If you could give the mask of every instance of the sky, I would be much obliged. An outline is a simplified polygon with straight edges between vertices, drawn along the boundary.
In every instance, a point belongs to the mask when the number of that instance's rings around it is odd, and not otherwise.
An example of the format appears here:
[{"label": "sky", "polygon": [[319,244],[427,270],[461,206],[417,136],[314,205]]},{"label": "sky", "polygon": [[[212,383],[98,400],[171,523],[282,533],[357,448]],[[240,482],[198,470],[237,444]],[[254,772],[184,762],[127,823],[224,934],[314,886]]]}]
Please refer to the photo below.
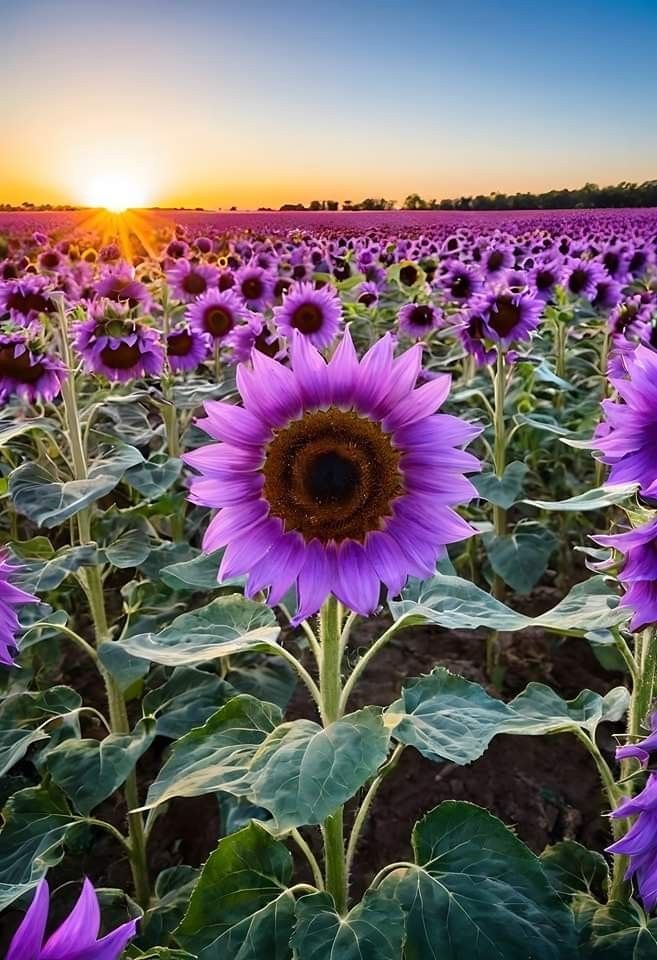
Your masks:
[{"label": "sky", "polygon": [[326,198],[357,201],[368,195],[400,201],[411,192],[439,198],[470,194],[646,180],[657,177],[657,126],[654,113],[657,84],[657,4],[654,0],[536,0],[392,2],[388,0],[129,0],[0,0],[0,58],[4,87],[0,100],[0,202],[103,203],[103,192],[125,193],[129,204],[251,208]]}]

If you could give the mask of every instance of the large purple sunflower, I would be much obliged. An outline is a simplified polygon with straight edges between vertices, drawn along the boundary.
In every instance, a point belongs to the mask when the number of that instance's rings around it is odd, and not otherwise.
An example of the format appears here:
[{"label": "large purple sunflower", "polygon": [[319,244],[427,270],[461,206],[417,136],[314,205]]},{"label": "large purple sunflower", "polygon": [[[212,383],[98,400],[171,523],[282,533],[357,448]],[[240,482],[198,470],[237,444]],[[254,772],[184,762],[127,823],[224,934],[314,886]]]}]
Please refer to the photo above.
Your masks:
[{"label": "large purple sunflower", "polygon": [[300,282],[293,285],[286,294],[282,305],[274,309],[274,319],[279,330],[290,339],[295,329],[317,347],[326,347],[331,343],[340,330],[342,322],[342,309],[340,300],[333,288],[327,285],[318,289],[308,282]]},{"label": "large purple sunflower", "polygon": [[10,581],[19,569],[7,561],[7,555],[4,551],[0,551],[0,663],[10,667],[14,662],[12,654],[16,648],[16,637],[19,630],[19,623],[16,608],[25,604],[39,602],[37,597],[32,595],[13,585]]},{"label": "large purple sunflower", "polygon": [[480,313],[487,338],[507,346],[520,341],[528,340],[539,324],[544,307],[544,302],[526,293],[514,292],[511,288],[503,287],[487,296]]},{"label": "large purple sunflower", "polygon": [[593,537],[596,543],[619,550],[625,559],[618,575],[619,582],[623,585],[625,591],[619,606],[629,607],[633,612],[633,618],[630,625],[631,630],[636,631],[648,625],[657,623],[657,517],[643,526],[612,535],[602,535]]},{"label": "large purple sunflower", "polygon": [[217,286],[218,272],[214,266],[202,263],[193,263],[186,259],[182,258],[177,261],[175,266],[168,270],[166,276],[175,297],[185,303],[190,303]]},{"label": "large purple sunflower", "polygon": [[146,307],[150,301],[150,295],[146,286],[135,278],[134,271],[127,263],[123,262],[109,269],[99,278],[95,285],[96,294],[98,298],[104,298],[115,303],[126,304],[131,308],[135,308],[139,306]]},{"label": "large purple sunflower", "polygon": [[15,396],[30,404],[37,402],[50,402],[59,395],[62,382],[67,375],[66,367],[60,359],[37,348],[30,345],[26,336],[22,333],[0,334],[0,403],[5,403],[10,396]]},{"label": "large purple sunflower", "polygon": [[159,332],[139,321],[127,317],[113,316],[104,317],[97,312],[73,328],[74,346],[82,358],[87,372],[103,375],[112,381],[127,382],[133,379],[148,376],[160,376],[164,365],[164,350]]},{"label": "large purple sunflower", "polygon": [[295,583],[299,602],[295,623],[315,613],[331,592],[351,610],[367,616],[378,606],[381,582],[396,596],[409,576],[429,577],[446,544],[471,536],[474,531],[452,508],[473,498],[476,490],[463,474],[480,469],[478,459],[460,448],[478,434],[479,429],[454,417],[434,414],[448,396],[450,378],[444,375],[416,389],[415,384],[421,369],[421,348],[417,344],[394,360],[392,338],[387,334],[359,361],[348,330],[328,364],[302,334],[294,337],[292,370],[254,350],[251,366],[239,365],[236,378],[244,406],[209,401],[199,425],[217,442],[188,453],[184,459],[202,475],[191,480],[191,501],[220,510],[206,530],[202,547],[208,552],[225,547],[218,580],[248,573],[247,596],[269,587],[268,602],[274,606]]},{"label": "large purple sunflower", "polygon": [[246,306],[253,310],[258,311],[264,310],[272,301],[275,279],[268,271],[257,265],[251,264],[242,267],[236,271],[234,278],[234,288],[241,298]]},{"label": "large purple sunflower", "polygon": [[611,467],[608,480],[611,484],[638,483],[642,494],[647,497],[657,498],[657,353],[640,343],[624,360],[623,376],[610,376],[610,380],[620,399],[602,401],[605,422],[600,424],[594,440],[594,447],[600,451],[599,459]]}]

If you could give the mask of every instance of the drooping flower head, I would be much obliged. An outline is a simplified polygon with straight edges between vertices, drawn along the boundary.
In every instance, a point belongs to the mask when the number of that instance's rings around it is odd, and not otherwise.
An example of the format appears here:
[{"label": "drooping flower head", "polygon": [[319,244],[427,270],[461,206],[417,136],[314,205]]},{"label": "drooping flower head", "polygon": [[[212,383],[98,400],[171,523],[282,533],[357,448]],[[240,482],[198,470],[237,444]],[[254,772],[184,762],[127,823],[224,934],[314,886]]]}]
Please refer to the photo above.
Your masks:
[{"label": "drooping flower head", "polygon": [[167,280],[171,287],[174,297],[185,303],[190,303],[217,286],[218,272],[214,266],[204,263],[193,263],[181,257],[176,263],[166,274]]},{"label": "drooping flower head", "polygon": [[0,334],[0,404],[5,403],[9,397],[15,396],[29,404],[37,402],[50,402],[59,395],[62,382],[67,375],[65,364],[57,357],[31,344],[25,334],[17,333]]},{"label": "drooping flower head", "polygon": [[39,602],[37,597],[17,587],[10,582],[20,570],[20,567],[9,563],[6,552],[0,550],[0,663],[10,667],[14,663],[13,654],[16,649],[16,637],[20,628],[16,609],[26,604]]},{"label": "drooping flower head", "polygon": [[251,365],[240,364],[236,375],[243,407],[223,402],[206,402],[206,417],[198,423],[217,442],[197,449],[183,458],[202,475],[191,480],[191,501],[220,510],[204,533],[203,548],[207,553],[225,546],[219,580],[248,573],[247,596],[268,588],[268,602],[274,606],[295,583],[298,597],[297,622],[315,613],[331,592],[352,610],[367,616],[378,606],[381,581],[396,596],[409,576],[430,577],[446,544],[471,536],[474,531],[452,508],[471,499],[476,492],[464,473],[480,469],[477,459],[460,448],[479,433],[479,429],[452,416],[435,414],[448,395],[450,379],[443,375],[415,389],[421,366],[421,347],[416,345],[395,359],[390,334],[378,341],[359,362],[348,330],[329,362],[299,333],[294,337],[291,369],[254,350]]},{"label": "drooping flower head", "polygon": [[473,264],[462,263],[458,260],[453,259],[447,261],[443,264],[444,274],[441,279],[440,283],[448,299],[463,303],[467,302],[474,296],[483,290],[483,282],[479,268]]},{"label": "drooping flower head", "polygon": [[601,461],[611,467],[607,482],[612,484],[637,483],[644,497],[657,497],[657,353],[641,343],[624,361],[624,376],[610,376],[610,381],[618,395],[618,400],[604,400],[602,406],[605,420],[596,431],[594,443]]},{"label": "drooping flower head", "polygon": [[272,301],[275,279],[268,271],[257,265],[252,264],[239,267],[234,276],[234,289],[242,299],[244,304],[254,311],[262,311]]},{"label": "drooping flower head", "polygon": [[657,518],[640,527],[617,534],[594,536],[594,541],[601,545],[611,547],[623,554],[624,561],[618,575],[618,579],[625,589],[619,605],[630,608],[634,613],[629,627],[634,631],[657,622]]},{"label": "drooping flower head", "polygon": [[215,344],[223,342],[238,325],[246,322],[250,315],[240,298],[230,289],[222,291],[211,289],[200,297],[188,307],[185,316],[191,327],[200,333],[208,335]]},{"label": "drooping flower head", "polygon": [[55,306],[50,296],[51,289],[49,281],[46,277],[34,275],[26,275],[21,278],[0,283],[0,315],[8,311],[10,319],[16,324],[25,327],[33,327],[37,322],[40,315],[53,313]]},{"label": "drooping flower head", "polygon": [[400,309],[398,320],[400,330],[409,337],[419,339],[425,336],[440,325],[442,318],[442,314],[436,307],[429,303],[407,303]]},{"label": "drooping flower head", "polygon": [[227,345],[230,349],[232,362],[237,363],[245,362],[249,360],[254,349],[272,358],[280,359],[286,354],[286,347],[277,332],[272,332],[266,320],[262,315],[252,314],[247,323],[241,324],[234,328],[227,340]]},{"label": "drooping flower head", "polygon": [[358,303],[366,307],[375,307],[379,304],[380,292],[379,286],[375,282],[369,281],[365,281],[358,286],[356,293],[356,298]]},{"label": "drooping flower head", "polygon": [[335,290],[327,285],[318,289],[308,282],[294,283],[285,295],[281,306],[274,308],[274,318],[278,328],[286,337],[291,338],[295,330],[305,337],[315,346],[319,348],[328,346],[339,332],[342,324],[342,310],[340,300]]},{"label": "drooping flower head", "polygon": [[117,960],[129,942],[136,934],[137,920],[130,920],[98,940],[100,928],[100,908],[94,888],[89,880],[85,879],[81,893],[71,913],[44,943],[44,939],[49,909],[49,888],[46,880],[42,879],[38,885],[32,902],[19,927],[12,938],[6,960]]},{"label": "drooping flower head", "polygon": [[126,304],[131,308],[141,307],[145,308],[150,302],[150,295],[146,286],[135,278],[134,270],[126,262],[122,262],[113,267],[107,269],[95,284],[95,290],[98,298],[103,298],[118,304]]},{"label": "drooping flower head", "polygon": [[211,341],[208,335],[200,332],[186,323],[181,323],[172,329],[166,337],[166,351],[170,369],[174,373],[184,372],[194,369],[207,358]]},{"label": "drooping flower head", "polygon": [[90,310],[90,318],[72,327],[75,348],[82,358],[87,372],[103,375],[112,381],[127,382],[133,379],[148,376],[160,376],[164,365],[164,349],[159,331],[118,311],[105,311],[101,303]]}]

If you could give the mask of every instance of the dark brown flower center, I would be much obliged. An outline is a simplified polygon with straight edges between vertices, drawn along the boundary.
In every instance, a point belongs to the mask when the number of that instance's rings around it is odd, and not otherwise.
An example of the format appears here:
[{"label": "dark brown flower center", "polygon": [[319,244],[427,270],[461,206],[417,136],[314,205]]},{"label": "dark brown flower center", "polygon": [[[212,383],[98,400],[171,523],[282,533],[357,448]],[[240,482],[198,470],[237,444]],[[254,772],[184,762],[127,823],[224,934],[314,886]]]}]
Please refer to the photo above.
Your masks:
[{"label": "dark brown flower center", "polygon": [[392,503],[403,491],[399,452],[393,448],[390,438],[376,423],[353,412],[332,409],[309,413],[276,432],[268,447],[263,471],[265,480],[263,493],[270,505],[270,514],[283,520],[286,531],[298,531],[307,542],[317,537],[322,543],[352,539],[363,542],[368,532],[381,529],[384,519],[390,516]]},{"label": "dark brown flower center", "polygon": [[512,297],[506,296],[497,297],[494,308],[490,311],[489,323],[490,327],[500,336],[506,336],[510,334],[521,320],[522,315],[520,306],[514,302]]},{"label": "dark brown flower center", "polygon": [[107,346],[102,350],[100,355],[103,362],[107,367],[118,369],[128,369],[132,367],[139,361],[141,354],[138,344],[130,345],[126,343],[122,343],[115,347]]},{"label": "dark brown flower center", "polygon": [[554,274],[548,270],[541,270],[536,275],[536,288],[543,291],[547,290],[554,285],[555,279]]},{"label": "dark brown flower center", "polygon": [[234,326],[234,320],[232,315],[228,309],[218,306],[210,306],[205,311],[203,315],[203,323],[204,329],[214,337],[217,338],[225,336]]},{"label": "dark brown flower center", "polygon": [[490,254],[487,260],[487,267],[490,272],[495,272],[501,269],[504,263],[504,254],[500,251],[496,250]]},{"label": "dark brown flower center", "polygon": [[270,342],[269,333],[264,329],[256,338],[253,344],[254,348],[260,352],[272,358],[276,356],[280,347],[279,341],[276,339]]},{"label": "dark brown flower center", "polygon": [[0,376],[8,376],[22,383],[31,384],[37,382],[44,371],[43,363],[39,362],[30,365],[30,356],[27,350],[18,356],[14,356],[14,345],[5,345],[0,348]]},{"label": "dark brown flower center", "polygon": [[292,326],[304,334],[311,334],[320,330],[324,319],[322,310],[315,303],[304,303],[297,307],[292,316],[291,321]]},{"label": "dark brown flower center", "polygon": [[470,281],[467,275],[462,274],[457,276],[452,280],[451,287],[451,293],[454,298],[464,298],[469,295],[471,287]]},{"label": "dark brown flower center", "polygon": [[169,335],[167,339],[167,351],[169,356],[183,357],[189,353],[193,344],[193,339],[188,330],[183,330]]},{"label": "dark brown flower center", "polygon": [[47,269],[55,269],[59,265],[60,259],[59,255],[55,252],[51,251],[43,254],[40,260],[42,266]]},{"label": "dark brown flower center", "polygon": [[51,313],[53,308],[51,301],[46,297],[39,293],[32,292],[24,294],[17,290],[10,295],[7,301],[7,307],[27,316],[32,311],[39,313]]},{"label": "dark brown flower center", "polygon": [[183,290],[188,294],[193,296],[197,296],[204,293],[207,288],[207,281],[202,275],[194,271],[190,271],[183,280],[181,285]]},{"label": "dark brown flower center", "polygon": [[255,300],[260,298],[264,291],[262,281],[257,277],[252,277],[244,280],[241,285],[241,291],[246,300]]},{"label": "dark brown flower center", "polygon": [[407,264],[400,269],[399,278],[402,283],[407,286],[412,286],[417,280],[419,275],[418,270],[413,264]]},{"label": "dark brown flower center", "polygon": [[434,317],[432,308],[427,305],[416,305],[410,313],[409,318],[410,323],[415,326],[424,328],[432,325]]},{"label": "dark brown flower center", "polygon": [[580,268],[581,269],[575,269],[570,276],[568,283],[568,287],[572,293],[577,294],[581,293],[586,288],[588,281],[588,275],[586,271]]}]

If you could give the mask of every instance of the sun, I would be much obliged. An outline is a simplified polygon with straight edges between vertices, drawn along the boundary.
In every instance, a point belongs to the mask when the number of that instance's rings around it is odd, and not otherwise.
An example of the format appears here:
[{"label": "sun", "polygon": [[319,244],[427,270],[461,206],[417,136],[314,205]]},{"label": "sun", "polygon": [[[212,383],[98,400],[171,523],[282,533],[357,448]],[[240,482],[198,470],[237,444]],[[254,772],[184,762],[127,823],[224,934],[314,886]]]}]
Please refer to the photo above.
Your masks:
[{"label": "sun", "polygon": [[147,191],[143,184],[135,177],[127,173],[109,173],[97,175],[90,181],[85,190],[85,203],[92,207],[101,207],[115,213],[121,213],[130,208],[138,208],[146,206],[147,200]]}]

